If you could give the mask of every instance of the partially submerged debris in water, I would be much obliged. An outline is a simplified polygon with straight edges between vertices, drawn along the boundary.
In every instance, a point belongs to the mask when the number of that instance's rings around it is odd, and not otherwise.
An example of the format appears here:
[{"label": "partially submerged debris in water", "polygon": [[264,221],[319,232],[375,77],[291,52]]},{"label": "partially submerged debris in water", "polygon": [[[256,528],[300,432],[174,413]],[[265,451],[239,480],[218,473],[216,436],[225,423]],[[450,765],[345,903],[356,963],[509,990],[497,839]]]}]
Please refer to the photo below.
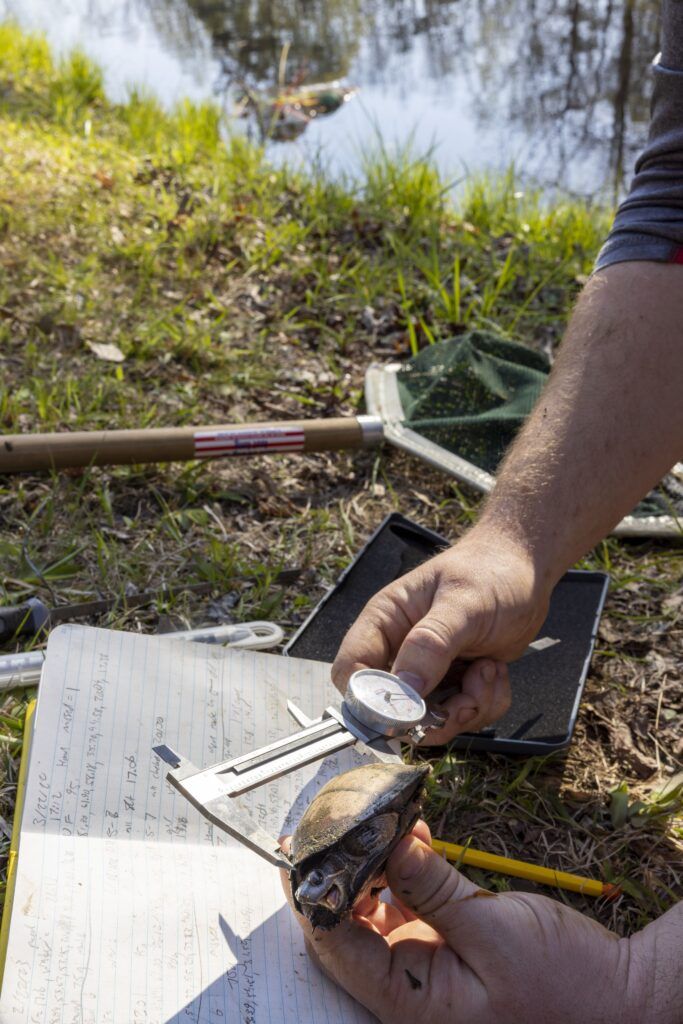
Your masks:
[{"label": "partially submerged debris in water", "polygon": [[284,87],[275,94],[264,94],[246,88],[239,113],[252,113],[257,121],[262,140],[271,139],[275,141],[289,141],[301,135],[313,118],[334,113],[355,94],[357,89],[334,82]]},{"label": "partially submerged debris in water", "polygon": [[337,776],[324,786],[309,805],[292,837],[291,853],[292,861],[291,884],[295,905],[315,927],[332,928],[368,893],[385,886],[384,867],[390,854],[401,838],[409,832],[419,816],[425,780],[430,771],[430,767],[370,763]]}]

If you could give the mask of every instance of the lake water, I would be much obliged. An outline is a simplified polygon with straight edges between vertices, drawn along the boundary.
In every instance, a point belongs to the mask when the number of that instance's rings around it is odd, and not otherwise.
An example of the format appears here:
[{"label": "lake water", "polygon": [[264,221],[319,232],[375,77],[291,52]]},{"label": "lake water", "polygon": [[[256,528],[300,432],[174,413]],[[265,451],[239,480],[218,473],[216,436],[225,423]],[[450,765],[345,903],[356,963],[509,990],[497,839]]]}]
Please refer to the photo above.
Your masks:
[{"label": "lake water", "polygon": [[513,162],[521,177],[551,190],[557,187],[579,194],[612,197],[624,187],[647,130],[650,89],[649,65],[658,48],[659,0],[285,0],[0,0],[0,14],[45,33],[58,52],[78,44],[102,66],[110,96],[123,99],[131,83],[144,86],[168,104],[183,96],[215,98],[231,112],[241,88],[264,89],[275,85],[283,49],[287,45],[286,80],[318,81],[338,78],[359,88],[357,95],[334,114],[314,120],[296,142],[269,143],[273,158],[322,164],[334,174],[353,173],[379,133],[388,147],[411,140],[415,153],[431,151],[439,167],[450,180],[475,171],[502,171]]}]

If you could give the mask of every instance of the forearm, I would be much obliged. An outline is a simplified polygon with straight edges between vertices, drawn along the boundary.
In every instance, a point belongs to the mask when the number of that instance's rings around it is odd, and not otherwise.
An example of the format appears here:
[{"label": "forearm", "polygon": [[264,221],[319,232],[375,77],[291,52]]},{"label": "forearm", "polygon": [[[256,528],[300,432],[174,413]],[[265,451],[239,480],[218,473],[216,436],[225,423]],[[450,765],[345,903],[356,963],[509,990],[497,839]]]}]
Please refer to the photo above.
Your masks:
[{"label": "forearm", "polygon": [[482,514],[481,525],[502,533],[525,548],[533,559],[542,588],[552,587],[562,573],[607,533],[680,457],[683,446],[683,266],[629,261],[609,267],[590,281],[578,302],[546,389],[504,462],[496,486]]},{"label": "forearm", "polygon": [[683,949],[683,903],[679,903],[660,918],[629,939],[628,1003],[636,1012],[635,1018],[645,1024],[679,1024],[683,1016],[683,972],[681,968]]}]

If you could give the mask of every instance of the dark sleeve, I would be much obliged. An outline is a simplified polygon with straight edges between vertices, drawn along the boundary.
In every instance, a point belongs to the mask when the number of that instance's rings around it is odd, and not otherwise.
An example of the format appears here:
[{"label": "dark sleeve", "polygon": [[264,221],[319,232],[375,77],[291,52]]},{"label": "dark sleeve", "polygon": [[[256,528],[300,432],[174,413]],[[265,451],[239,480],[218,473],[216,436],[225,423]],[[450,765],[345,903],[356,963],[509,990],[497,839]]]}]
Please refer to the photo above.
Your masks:
[{"label": "dark sleeve", "polygon": [[636,163],[635,174],[628,196],[620,206],[610,233],[598,256],[596,271],[617,262],[636,260],[683,262],[683,0],[665,0],[663,8],[662,52],[656,60],[653,71],[655,80],[649,137],[646,147]]}]

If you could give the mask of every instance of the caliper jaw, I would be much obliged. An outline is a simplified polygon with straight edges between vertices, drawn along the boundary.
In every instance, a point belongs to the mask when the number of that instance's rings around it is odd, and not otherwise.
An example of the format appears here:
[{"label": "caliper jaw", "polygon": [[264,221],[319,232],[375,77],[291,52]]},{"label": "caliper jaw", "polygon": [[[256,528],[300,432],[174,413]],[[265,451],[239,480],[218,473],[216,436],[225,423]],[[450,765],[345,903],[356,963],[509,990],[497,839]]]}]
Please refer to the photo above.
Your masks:
[{"label": "caliper jaw", "polygon": [[273,865],[291,871],[291,864],[275,838],[265,831],[239,804],[236,799],[225,794],[217,777],[203,772],[188,760],[164,745],[153,747],[154,752],[171,767],[166,776],[169,782],[209,820],[219,828],[235,838]]}]

